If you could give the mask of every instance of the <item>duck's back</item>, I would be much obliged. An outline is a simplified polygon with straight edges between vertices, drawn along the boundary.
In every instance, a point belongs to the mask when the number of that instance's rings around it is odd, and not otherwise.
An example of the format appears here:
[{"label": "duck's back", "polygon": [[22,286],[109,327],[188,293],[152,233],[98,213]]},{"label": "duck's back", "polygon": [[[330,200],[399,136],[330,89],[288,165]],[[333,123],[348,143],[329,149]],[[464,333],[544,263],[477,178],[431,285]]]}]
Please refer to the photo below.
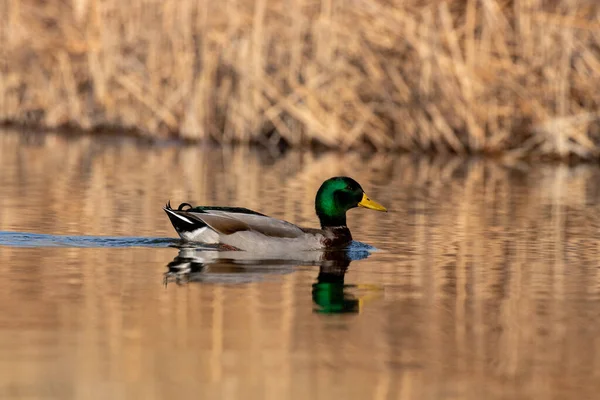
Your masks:
[{"label": "duck's back", "polygon": [[197,207],[183,210],[181,205],[177,211],[168,205],[164,208],[181,238],[188,241],[226,245],[240,250],[269,252],[278,251],[278,252],[312,250],[322,249],[325,237],[322,232],[315,230],[308,231],[286,221],[270,217],[248,209],[223,207]]}]

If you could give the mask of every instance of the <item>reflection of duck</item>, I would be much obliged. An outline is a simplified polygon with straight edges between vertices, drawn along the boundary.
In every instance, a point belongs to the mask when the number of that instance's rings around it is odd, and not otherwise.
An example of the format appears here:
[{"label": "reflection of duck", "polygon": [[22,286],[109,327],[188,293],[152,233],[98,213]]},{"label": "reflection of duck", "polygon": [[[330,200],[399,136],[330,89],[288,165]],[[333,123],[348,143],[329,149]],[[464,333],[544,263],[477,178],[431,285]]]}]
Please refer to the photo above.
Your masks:
[{"label": "reflection of duck", "polygon": [[360,300],[346,290],[346,285],[343,284],[349,261],[345,265],[342,263],[320,267],[319,274],[317,278],[317,282],[312,285],[312,298],[314,303],[319,306],[315,311],[322,313],[357,313],[360,309]]},{"label": "reflection of duck", "polygon": [[359,184],[349,177],[334,177],[325,181],[318,190],[315,201],[316,212],[321,224],[321,229],[302,228],[288,222],[270,217],[245,208],[201,206],[195,207],[183,202],[176,211],[168,203],[164,209],[181,238],[188,241],[217,244],[232,250],[251,250],[261,252],[281,252],[343,248],[352,242],[352,236],[346,224],[346,211],[359,206],[380,211],[387,211],[385,207],[368,198]]},{"label": "reflection of duck", "polygon": [[[270,275],[279,275],[293,272],[295,266],[299,265],[299,261],[293,259],[277,258],[258,258],[245,252],[233,251],[219,251],[214,249],[200,248],[181,248],[178,255],[167,266],[168,270],[165,276],[165,283],[173,281],[178,283],[197,282],[228,283],[242,283],[263,280]],[[313,265],[314,259],[307,259],[302,261],[302,265]],[[246,258],[239,257],[246,254]]]},{"label": "reflection of duck", "polygon": [[374,287],[362,285],[347,285],[344,281],[350,262],[355,259],[352,253],[342,253],[336,257],[327,259],[321,264],[317,280],[312,286],[312,296],[313,302],[319,307],[314,310],[319,313],[329,314],[348,313],[358,313],[367,297],[369,297],[369,293],[360,294],[356,289],[368,289],[369,292],[373,292]]},{"label": "reflection of duck", "polygon": [[182,248],[172,262],[167,265],[168,270],[165,274],[165,283],[174,282],[180,283],[196,282],[219,283],[244,283],[263,280],[271,276],[292,273],[297,266],[315,265],[320,267],[316,283],[312,284],[312,297],[314,302],[318,307],[315,311],[323,313],[341,313],[358,312],[363,299],[349,292],[357,286],[344,284],[344,278],[351,261],[367,258],[370,253],[371,247],[358,242],[353,242],[347,250],[322,252],[297,252],[270,258],[259,258],[245,252],[233,251],[217,251],[204,248]]}]

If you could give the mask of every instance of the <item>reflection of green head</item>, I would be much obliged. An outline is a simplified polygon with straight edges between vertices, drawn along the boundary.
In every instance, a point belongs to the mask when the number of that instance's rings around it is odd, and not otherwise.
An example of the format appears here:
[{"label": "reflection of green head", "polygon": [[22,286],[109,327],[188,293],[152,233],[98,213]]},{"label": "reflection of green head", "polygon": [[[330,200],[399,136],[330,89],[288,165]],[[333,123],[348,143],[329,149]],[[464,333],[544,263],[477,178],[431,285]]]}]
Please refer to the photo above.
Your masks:
[{"label": "reflection of green head", "polygon": [[320,313],[330,314],[339,313],[355,313],[359,312],[360,306],[360,300],[349,294],[345,293],[345,288],[343,283],[313,283],[312,296],[313,300],[319,307],[316,311]]},{"label": "reflection of green head", "polygon": [[334,261],[331,265],[321,267],[317,278],[317,282],[312,286],[312,294],[313,302],[320,307],[316,311],[320,313],[330,314],[339,313],[357,313],[359,310],[359,305],[360,301],[350,294],[346,292],[346,286],[344,283],[345,274],[350,261],[347,259],[348,255],[343,253],[342,258]]},{"label": "reflection of green head", "polygon": [[352,208],[360,206],[380,211],[386,211],[385,207],[369,199],[365,194],[361,186],[354,180],[348,177],[335,177],[327,180],[322,184],[317,193],[315,203],[316,213],[320,220],[322,228],[329,227],[346,226],[346,212]]}]

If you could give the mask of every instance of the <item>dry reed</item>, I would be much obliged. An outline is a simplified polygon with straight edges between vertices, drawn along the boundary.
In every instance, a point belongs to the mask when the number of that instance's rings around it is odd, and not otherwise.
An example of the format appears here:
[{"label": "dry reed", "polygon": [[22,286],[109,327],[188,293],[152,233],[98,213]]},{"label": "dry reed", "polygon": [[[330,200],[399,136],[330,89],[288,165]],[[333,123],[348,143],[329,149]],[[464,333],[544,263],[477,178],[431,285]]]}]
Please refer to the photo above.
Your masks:
[{"label": "dry reed", "polygon": [[591,0],[454,0],[442,1],[354,0],[350,1],[316,0],[230,0],[225,2],[136,0],[126,3],[113,0],[74,0],[70,2],[41,2],[37,0],[2,0],[0,10],[4,20],[0,27],[0,120],[51,127],[67,125],[88,129],[100,127],[135,128],[151,136],[214,140],[218,142],[260,142],[270,146],[285,142],[295,147],[316,142],[333,148],[348,149],[367,145],[379,150],[509,153],[517,157],[527,155],[579,156],[586,158],[600,157],[600,5]]}]

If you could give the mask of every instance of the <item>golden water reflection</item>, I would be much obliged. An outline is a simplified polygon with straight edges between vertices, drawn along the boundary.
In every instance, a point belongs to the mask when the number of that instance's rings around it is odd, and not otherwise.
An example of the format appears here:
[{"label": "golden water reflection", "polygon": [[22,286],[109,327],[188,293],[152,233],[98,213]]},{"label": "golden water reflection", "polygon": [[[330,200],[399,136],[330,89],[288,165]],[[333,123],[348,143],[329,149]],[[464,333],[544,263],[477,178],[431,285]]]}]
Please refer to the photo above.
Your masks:
[{"label": "golden water reflection", "polygon": [[[139,145],[134,142],[57,135],[29,136],[8,132],[0,135],[0,231],[38,232],[47,234],[176,237],[161,207],[167,201],[244,206],[300,224],[315,226],[313,196],[324,177],[346,173],[358,180],[372,197],[389,207],[388,214],[351,210],[348,221],[355,239],[379,248],[366,259],[352,261],[342,273],[328,277],[322,266],[306,263],[242,282],[202,279],[164,285],[168,266],[180,254],[176,248],[17,248],[2,244],[0,254],[0,397],[57,399],[206,398],[282,399],[331,398],[368,399],[538,399],[595,398],[600,388],[600,319],[599,220],[600,170],[594,166],[567,167],[445,158],[428,159],[403,156],[316,155],[292,153],[278,159],[250,150]],[[328,314],[319,312],[313,285],[343,277],[342,299],[368,299],[358,312]]]}]

